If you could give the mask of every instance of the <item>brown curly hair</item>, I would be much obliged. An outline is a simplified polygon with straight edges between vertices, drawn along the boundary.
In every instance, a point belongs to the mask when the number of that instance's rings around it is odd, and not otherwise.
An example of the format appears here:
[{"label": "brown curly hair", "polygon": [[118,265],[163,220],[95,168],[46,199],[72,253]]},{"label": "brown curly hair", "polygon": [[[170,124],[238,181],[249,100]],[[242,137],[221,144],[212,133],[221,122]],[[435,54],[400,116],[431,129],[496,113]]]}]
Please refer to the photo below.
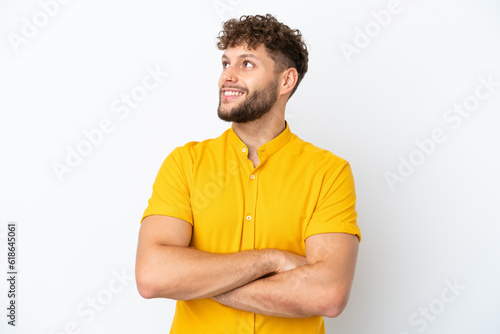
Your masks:
[{"label": "brown curly hair", "polygon": [[223,23],[223,30],[219,32],[217,46],[219,50],[225,50],[229,47],[234,47],[246,43],[250,49],[254,49],[263,43],[275,63],[275,72],[279,73],[287,69],[292,67],[296,69],[298,73],[298,80],[290,96],[292,96],[308,69],[308,52],[307,47],[302,38],[301,32],[297,29],[292,29],[279,21],[269,13],[264,16],[260,15],[253,16],[249,15],[242,15],[239,20],[235,19],[231,19]]}]

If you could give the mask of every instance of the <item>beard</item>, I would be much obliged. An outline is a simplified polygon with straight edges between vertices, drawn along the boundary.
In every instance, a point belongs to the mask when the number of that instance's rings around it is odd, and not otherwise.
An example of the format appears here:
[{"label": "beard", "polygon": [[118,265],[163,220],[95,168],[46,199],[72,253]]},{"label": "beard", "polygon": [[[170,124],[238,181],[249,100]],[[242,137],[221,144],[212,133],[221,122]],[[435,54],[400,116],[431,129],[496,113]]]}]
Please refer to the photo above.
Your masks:
[{"label": "beard", "polygon": [[277,96],[278,84],[278,79],[276,79],[266,87],[260,90],[255,91],[249,95],[247,89],[237,88],[245,93],[245,99],[227,113],[223,113],[222,102],[222,90],[220,93],[219,98],[218,115],[220,119],[229,122],[244,123],[256,120],[260,118],[271,110],[278,98]]}]

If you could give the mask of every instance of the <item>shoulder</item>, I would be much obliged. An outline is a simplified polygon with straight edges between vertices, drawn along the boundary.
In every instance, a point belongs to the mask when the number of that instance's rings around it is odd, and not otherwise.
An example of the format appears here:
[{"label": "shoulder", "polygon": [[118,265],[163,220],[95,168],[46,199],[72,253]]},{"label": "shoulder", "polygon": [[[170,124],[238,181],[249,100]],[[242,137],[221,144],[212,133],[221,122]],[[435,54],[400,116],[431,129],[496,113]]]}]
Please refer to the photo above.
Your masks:
[{"label": "shoulder", "polygon": [[288,146],[288,151],[289,151],[298,158],[300,158],[300,161],[305,161],[313,165],[320,167],[320,166],[328,170],[333,170],[342,169],[349,165],[349,162],[343,158],[338,156],[332,152],[326,149],[317,146],[298,137],[297,135],[293,134]]},{"label": "shoulder", "polygon": [[193,161],[204,154],[208,151],[212,151],[221,150],[224,146],[226,142],[227,138],[228,129],[221,136],[214,138],[208,139],[201,141],[192,141],[187,143],[182,146],[177,147],[169,154],[175,159],[180,159],[186,161]]}]

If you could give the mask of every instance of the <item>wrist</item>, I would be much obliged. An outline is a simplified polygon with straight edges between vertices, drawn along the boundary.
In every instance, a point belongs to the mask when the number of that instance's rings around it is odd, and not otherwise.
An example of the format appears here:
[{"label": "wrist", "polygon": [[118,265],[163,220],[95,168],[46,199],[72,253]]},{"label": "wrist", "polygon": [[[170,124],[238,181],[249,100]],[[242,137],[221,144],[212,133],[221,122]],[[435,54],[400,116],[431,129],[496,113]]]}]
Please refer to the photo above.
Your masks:
[{"label": "wrist", "polygon": [[282,259],[282,252],[276,249],[266,249],[266,256],[265,260],[266,266],[266,275],[270,275],[269,274],[273,275],[277,273],[278,273]]}]

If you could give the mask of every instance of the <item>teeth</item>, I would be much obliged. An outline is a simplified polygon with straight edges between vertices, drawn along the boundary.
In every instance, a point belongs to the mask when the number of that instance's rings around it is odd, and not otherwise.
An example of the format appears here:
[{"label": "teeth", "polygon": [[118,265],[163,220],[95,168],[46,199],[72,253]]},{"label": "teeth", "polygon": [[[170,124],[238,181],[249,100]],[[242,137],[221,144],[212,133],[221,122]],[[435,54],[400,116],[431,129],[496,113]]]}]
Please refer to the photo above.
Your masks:
[{"label": "teeth", "polygon": [[242,92],[232,91],[224,91],[224,95],[227,96],[234,96],[238,95],[238,96],[243,94]]}]

